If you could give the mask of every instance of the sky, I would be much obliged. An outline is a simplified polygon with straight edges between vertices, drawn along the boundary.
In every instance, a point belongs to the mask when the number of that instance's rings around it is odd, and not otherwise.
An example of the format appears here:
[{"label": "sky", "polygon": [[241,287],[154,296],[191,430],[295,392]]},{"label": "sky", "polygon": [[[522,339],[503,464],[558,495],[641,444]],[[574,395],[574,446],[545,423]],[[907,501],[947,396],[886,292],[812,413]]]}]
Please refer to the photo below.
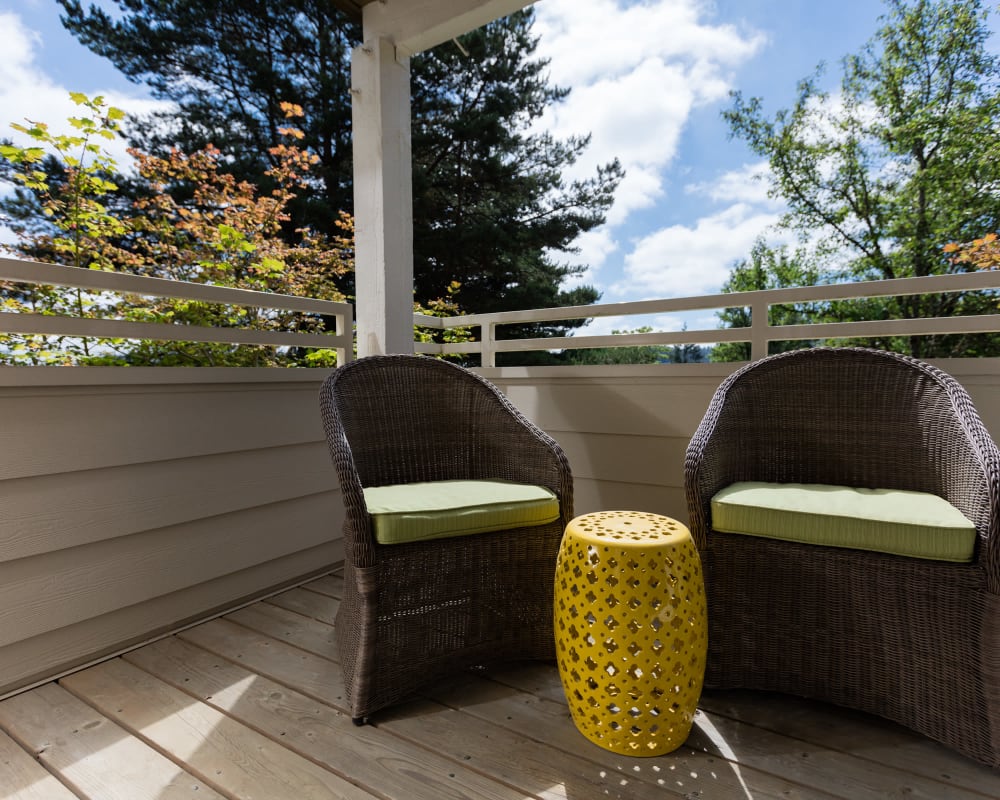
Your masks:
[{"label": "sky", "polygon": [[[627,171],[605,225],[582,236],[569,262],[587,266],[579,281],[597,287],[604,303],[717,293],[736,262],[746,257],[756,238],[767,235],[782,213],[781,204],[766,196],[765,165],[740,140],[731,139],[721,112],[732,106],[731,91],[762,98],[768,116],[792,104],[797,83],[825,64],[819,87],[835,92],[840,82],[842,58],[859,51],[875,32],[885,5],[879,0],[539,0],[535,5],[538,55],[548,59],[551,82],[571,89],[568,99],[550,108],[538,124],[559,137],[590,133],[590,148],[574,168],[580,176],[592,175],[597,166],[618,157]],[[143,86],[132,84],[62,29],[56,0],[0,0],[0,132],[8,122],[28,118],[55,123],[73,113],[68,91],[105,95],[109,102],[135,114],[156,106]],[[656,329],[715,327],[714,319],[691,316],[629,321],[627,327],[650,322]],[[620,319],[595,320],[585,331],[590,335],[623,326]]]}]

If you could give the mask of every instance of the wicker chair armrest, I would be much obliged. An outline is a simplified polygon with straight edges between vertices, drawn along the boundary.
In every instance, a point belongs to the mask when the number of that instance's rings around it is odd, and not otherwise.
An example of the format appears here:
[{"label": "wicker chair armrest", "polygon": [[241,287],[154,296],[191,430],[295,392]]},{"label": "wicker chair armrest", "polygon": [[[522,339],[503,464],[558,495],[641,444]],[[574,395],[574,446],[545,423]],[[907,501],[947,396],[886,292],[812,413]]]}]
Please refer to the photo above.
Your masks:
[{"label": "wicker chair armrest", "polygon": [[568,459],[561,447],[553,438],[528,419],[496,388],[489,385],[497,400],[497,412],[491,421],[494,427],[479,447],[474,448],[473,472],[475,477],[497,478],[547,487],[559,496],[562,515],[566,523],[573,517],[573,479]]},{"label": "wicker chair armrest", "polygon": [[717,441],[716,429],[719,416],[722,412],[722,399],[717,397],[717,401],[713,401],[691,440],[687,448],[684,467],[685,475],[685,488],[690,530],[697,547],[703,550],[707,545],[707,538],[711,523],[711,498],[719,491],[734,482],[735,467],[727,456],[732,450]]},{"label": "wicker chair armrest", "polygon": [[334,415],[329,406],[328,398],[324,392],[322,401],[324,405],[323,420],[328,445],[340,488],[345,511],[344,528],[345,547],[349,558],[358,566],[371,566],[374,562],[374,531],[364,496],[362,483],[351,453],[350,445],[343,433],[334,423]]},{"label": "wicker chair armrest", "polygon": [[993,594],[1000,594],[1000,451],[966,395],[958,402],[958,411],[972,450],[967,464],[961,465],[963,469],[975,471],[979,478],[975,483],[976,489],[974,496],[951,499],[957,505],[969,516],[974,516],[979,538],[979,545],[976,561],[985,572],[988,590]]}]

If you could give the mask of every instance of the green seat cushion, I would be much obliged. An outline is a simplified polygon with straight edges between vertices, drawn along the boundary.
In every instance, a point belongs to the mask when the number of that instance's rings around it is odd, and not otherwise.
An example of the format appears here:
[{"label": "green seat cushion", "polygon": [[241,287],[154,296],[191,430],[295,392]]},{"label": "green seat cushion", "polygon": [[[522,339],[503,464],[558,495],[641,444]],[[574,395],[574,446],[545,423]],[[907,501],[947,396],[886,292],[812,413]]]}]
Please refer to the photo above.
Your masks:
[{"label": "green seat cushion", "polygon": [[450,480],[374,487],[364,489],[365,501],[373,522],[376,539],[380,544],[394,544],[468,535],[515,528],[542,525],[558,520],[560,514],[558,498],[548,488],[499,480]]},{"label": "green seat cushion", "polygon": [[737,482],[720,491],[711,501],[713,529],[722,532],[745,534],[818,545],[869,550],[918,558],[966,563],[972,560],[976,536],[975,526],[959,510],[942,498],[928,493],[899,490],[857,488],[818,484],[787,484],[756,482]]}]

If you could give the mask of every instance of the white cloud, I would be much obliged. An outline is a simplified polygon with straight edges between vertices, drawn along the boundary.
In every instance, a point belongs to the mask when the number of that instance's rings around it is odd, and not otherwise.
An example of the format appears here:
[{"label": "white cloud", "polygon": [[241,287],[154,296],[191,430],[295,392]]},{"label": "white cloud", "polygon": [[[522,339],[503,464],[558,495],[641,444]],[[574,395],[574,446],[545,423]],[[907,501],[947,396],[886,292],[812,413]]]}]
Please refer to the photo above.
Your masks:
[{"label": "white cloud", "polygon": [[[69,91],[83,91],[92,96],[103,95],[109,104],[121,108],[128,113],[141,114],[164,107],[163,103],[114,91],[102,91],[100,87],[86,86],[62,87],[45,73],[44,65],[39,63],[38,54],[41,47],[41,38],[38,33],[29,29],[17,14],[10,12],[0,12],[0,51],[4,54],[0,62],[0,109],[4,109],[0,122],[0,137],[9,138],[20,144],[30,143],[27,138],[9,128],[9,122],[23,123],[25,119],[48,123],[54,133],[70,133],[73,129],[64,121],[70,116],[79,115],[79,108],[69,98]],[[121,165],[131,163],[123,139],[102,143]]]},{"label": "white cloud", "polygon": [[632,211],[648,207],[663,195],[661,172],[675,157],[683,129],[694,107],[722,99],[731,85],[731,69],[756,52],[765,40],[758,34],[740,34],[732,25],[713,25],[699,20],[706,10],[698,0],[668,0],[624,6],[621,0],[591,0],[585,15],[573,0],[549,0],[536,6],[540,56],[550,59],[550,76],[555,84],[574,87],[566,101],[550,107],[537,124],[559,138],[590,133],[592,142],[576,166],[566,174],[571,177],[592,175],[597,165],[619,158],[627,173],[608,219],[611,225],[621,224]]},{"label": "white cloud", "polygon": [[574,336],[599,336],[610,335],[616,330],[631,330],[635,328],[633,318],[622,316],[607,316],[605,317],[596,317],[589,320],[585,325],[570,334]]},{"label": "white cloud", "polygon": [[660,314],[648,315],[594,317],[587,324],[570,335],[577,336],[597,336],[610,335],[615,331],[634,331],[646,326],[657,332],[678,332],[684,330],[711,330],[718,327],[718,319],[709,312],[698,311],[696,312],[679,312],[673,315]]},{"label": "white cloud", "polygon": [[[575,167],[565,173],[569,179],[594,175],[596,167],[618,157],[626,172],[604,226],[580,242],[582,252],[576,262],[600,268],[617,249],[612,231],[626,223],[633,212],[654,207],[664,196],[664,175],[676,158],[682,134],[694,108],[722,100],[733,84],[733,70],[761,49],[766,39],[760,34],[710,20],[711,5],[703,0],[587,0],[585,12],[577,0],[547,0],[536,5],[535,31],[539,36],[538,55],[550,60],[550,78],[555,85],[573,87],[568,99],[549,108],[537,124],[558,138],[591,134],[590,145]],[[593,279],[593,270],[584,279]]]},{"label": "white cloud", "polygon": [[770,169],[767,161],[750,164],[745,164],[739,169],[724,173],[714,181],[685,185],[685,193],[705,196],[715,201],[748,203],[768,207],[778,208],[782,206],[781,201],[768,197]]},{"label": "white cloud", "polygon": [[602,226],[579,235],[574,243],[580,252],[574,253],[560,253],[550,254],[555,261],[572,266],[582,266],[586,268],[581,274],[569,278],[564,281],[563,288],[568,290],[582,285],[595,283],[597,273],[610,255],[618,250],[618,244],[608,226]]},{"label": "white cloud", "polygon": [[625,281],[612,287],[611,293],[619,296],[627,294],[649,297],[677,297],[716,293],[729,274],[734,262],[747,256],[755,239],[779,221],[780,214],[738,202],[715,214],[700,219],[692,226],[673,225],[659,230],[639,240],[633,250],[625,257]]},{"label": "white cloud", "polygon": [[715,66],[735,66],[756,52],[763,42],[761,34],[740,32],[734,25],[706,24],[702,19],[712,6],[702,0],[648,0],[628,3],[623,0],[589,0],[583,14],[578,0],[546,0],[535,6],[537,18],[536,30],[541,36],[540,54],[551,59],[551,76],[557,85],[579,86],[600,79],[616,78],[631,72],[636,65],[652,57]]}]

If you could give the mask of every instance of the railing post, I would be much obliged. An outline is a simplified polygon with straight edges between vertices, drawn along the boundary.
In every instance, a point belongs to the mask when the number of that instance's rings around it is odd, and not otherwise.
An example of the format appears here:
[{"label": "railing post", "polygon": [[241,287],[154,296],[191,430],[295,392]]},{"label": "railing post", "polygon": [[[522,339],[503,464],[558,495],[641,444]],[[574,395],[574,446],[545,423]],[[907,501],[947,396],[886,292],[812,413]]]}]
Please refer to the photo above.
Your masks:
[{"label": "railing post", "polygon": [[481,362],[483,367],[496,367],[496,353],[494,345],[496,332],[496,323],[492,321],[485,321],[481,323]]},{"label": "railing post", "polygon": [[751,337],[750,341],[751,347],[750,357],[752,362],[768,356],[769,334],[769,303],[765,300],[759,300],[751,304]]},{"label": "railing post", "polygon": [[335,349],[337,361],[337,365],[341,366],[350,362],[354,356],[354,321],[353,306],[348,305],[344,313],[336,316],[337,332],[338,336],[346,337],[347,343],[347,347],[339,347]]}]

